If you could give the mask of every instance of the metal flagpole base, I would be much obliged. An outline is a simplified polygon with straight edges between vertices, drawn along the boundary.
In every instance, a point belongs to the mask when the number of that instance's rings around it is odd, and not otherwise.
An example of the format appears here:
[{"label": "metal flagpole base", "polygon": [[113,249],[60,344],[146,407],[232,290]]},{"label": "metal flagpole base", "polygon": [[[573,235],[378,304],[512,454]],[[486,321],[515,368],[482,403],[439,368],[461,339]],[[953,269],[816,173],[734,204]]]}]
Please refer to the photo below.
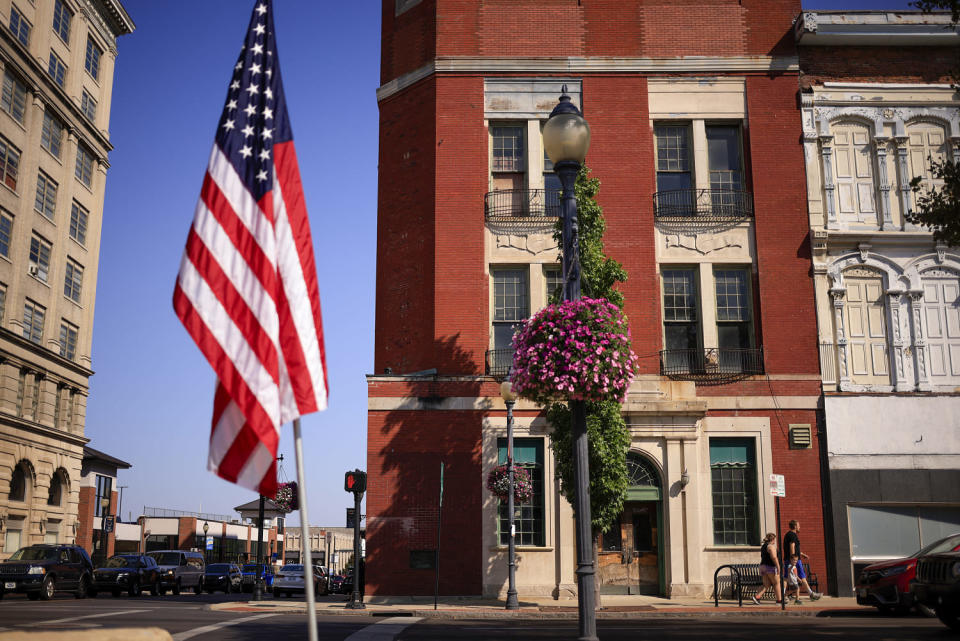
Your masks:
[{"label": "metal flagpole base", "polygon": [[300,508],[301,534],[301,560],[304,566],[305,586],[305,596],[307,604],[308,626],[308,641],[318,641],[317,625],[310,540],[305,477],[304,472],[300,419],[296,418],[293,422],[296,467],[297,473]]}]

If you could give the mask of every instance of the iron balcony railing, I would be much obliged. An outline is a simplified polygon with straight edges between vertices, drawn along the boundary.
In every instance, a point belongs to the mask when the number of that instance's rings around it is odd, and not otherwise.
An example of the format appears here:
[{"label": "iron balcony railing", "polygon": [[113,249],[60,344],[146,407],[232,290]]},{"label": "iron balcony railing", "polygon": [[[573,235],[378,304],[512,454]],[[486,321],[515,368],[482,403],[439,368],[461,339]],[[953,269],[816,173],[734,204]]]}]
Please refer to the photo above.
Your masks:
[{"label": "iron balcony railing", "polygon": [[691,380],[705,384],[721,384],[753,375],[760,375],[764,373],[762,348],[708,348],[706,349],[670,349],[660,351],[660,367],[661,375],[680,380]]},{"label": "iron balcony railing", "polygon": [[487,350],[486,355],[486,371],[487,375],[497,378],[506,378],[508,375],[513,362],[514,348],[501,349]]},{"label": "iron balcony railing", "polygon": [[485,193],[485,215],[488,222],[507,222],[534,219],[552,219],[560,216],[560,192],[555,190],[535,189],[516,189],[512,190],[498,190]]},{"label": "iron balcony railing", "polygon": [[719,221],[752,217],[754,213],[752,193],[747,191],[728,189],[684,189],[680,190],[659,191],[654,194],[654,208],[656,218],[690,218],[715,219]]}]

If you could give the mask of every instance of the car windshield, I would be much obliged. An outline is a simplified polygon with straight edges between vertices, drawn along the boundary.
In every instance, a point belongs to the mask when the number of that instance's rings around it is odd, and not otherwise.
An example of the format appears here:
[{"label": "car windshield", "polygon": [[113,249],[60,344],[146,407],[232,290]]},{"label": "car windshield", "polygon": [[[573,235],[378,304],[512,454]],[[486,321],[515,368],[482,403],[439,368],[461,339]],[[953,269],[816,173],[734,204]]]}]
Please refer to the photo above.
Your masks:
[{"label": "car windshield", "polygon": [[931,544],[917,552],[914,556],[921,556],[929,554],[934,554],[951,551],[960,544],[960,533],[958,533],[947,537]]},{"label": "car windshield", "polygon": [[207,572],[217,573],[218,572],[227,572],[229,569],[229,564],[212,564],[207,566]]},{"label": "car windshield", "polygon": [[180,554],[175,552],[167,552],[165,553],[151,553],[150,555],[157,561],[158,565],[179,565],[180,561]]},{"label": "car windshield", "polygon": [[134,557],[114,556],[108,560],[105,567],[111,568],[136,567],[137,559]]},{"label": "car windshield", "polygon": [[10,560],[19,561],[31,561],[54,560],[57,558],[57,550],[53,548],[26,547],[19,550],[10,557]]}]

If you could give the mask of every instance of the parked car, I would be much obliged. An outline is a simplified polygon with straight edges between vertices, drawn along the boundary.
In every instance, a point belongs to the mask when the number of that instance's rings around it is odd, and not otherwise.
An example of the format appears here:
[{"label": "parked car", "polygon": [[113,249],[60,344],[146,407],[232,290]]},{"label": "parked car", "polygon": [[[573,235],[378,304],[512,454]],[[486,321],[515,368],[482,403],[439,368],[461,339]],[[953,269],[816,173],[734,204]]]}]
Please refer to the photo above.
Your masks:
[{"label": "parked car", "polygon": [[117,598],[124,590],[132,597],[140,596],[142,589],[147,589],[154,595],[159,594],[160,570],[158,565],[152,557],[145,555],[129,554],[125,555],[116,555],[107,560],[102,566],[96,568],[93,573],[93,583],[90,592],[90,596],[96,596],[99,591],[107,591]]},{"label": "parked car", "polygon": [[93,566],[89,556],[84,548],[74,545],[36,544],[18,550],[8,559],[0,564],[0,598],[7,593],[26,593],[31,600],[52,598],[57,591],[73,591],[77,598],[85,598],[88,594],[92,580]]},{"label": "parked car", "polygon": [[182,589],[192,588],[196,594],[200,594],[204,587],[203,583],[205,562],[203,555],[197,552],[178,550],[161,550],[147,553],[158,563],[160,574],[160,581],[158,587],[159,595],[164,594],[167,589],[171,589],[174,595],[179,595]]},{"label": "parked car", "polygon": [[[252,592],[257,572],[257,563],[249,563],[243,565],[241,569],[242,575],[242,581],[241,586],[243,591],[248,592]],[[267,564],[261,564],[262,569],[261,576],[264,582],[264,586],[267,590],[271,589],[274,581],[274,575],[271,566]]]},{"label": "parked car", "polygon": [[353,574],[352,570],[345,573],[340,585],[339,592],[346,595],[350,595],[353,591]]},{"label": "parked car", "polygon": [[207,592],[212,594],[215,591],[220,590],[227,594],[234,592],[239,592],[242,588],[242,584],[243,574],[238,565],[234,563],[214,563],[206,566],[205,573],[203,577],[203,585]]},{"label": "parked car", "polygon": [[342,575],[337,574],[329,576],[329,580],[328,587],[330,593],[334,593],[336,594],[341,593],[342,586],[345,577]]},{"label": "parked car", "polygon": [[856,584],[856,595],[858,604],[874,606],[883,612],[906,612],[915,607],[921,613],[928,616],[933,616],[933,609],[915,601],[910,591],[910,584],[916,573],[917,559],[921,556],[960,549],[960,533],[956,533],[928,545],[909,557],[872,564],[861,571]]},{"label": "parked car", "polygon": [[274,596],[279,597],[285,594],[288,597],[295,593],[305,593],[305,567],[301,564],[289,564],[280,568],[276,573],[273,584],[273,592]]},{"label": "parked car", "polygon": [[960,550],[953,550],[924,555],[917,560],[916,575],[909,589],[915,601],[933,609],[940,621],[956,632],[960,632]]}]

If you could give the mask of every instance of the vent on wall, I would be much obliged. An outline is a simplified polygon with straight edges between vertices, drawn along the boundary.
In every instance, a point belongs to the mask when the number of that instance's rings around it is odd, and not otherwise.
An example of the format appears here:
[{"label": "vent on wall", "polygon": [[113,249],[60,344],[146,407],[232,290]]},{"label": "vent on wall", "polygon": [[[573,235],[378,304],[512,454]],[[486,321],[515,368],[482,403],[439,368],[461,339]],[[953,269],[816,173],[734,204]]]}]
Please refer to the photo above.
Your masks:
[{"label": "vent on wall", "polygon": [[807,449],[812,447],[812,432],[810,424],[803,424],[799,425],[789,425],[789,445],[791,449]]}]

